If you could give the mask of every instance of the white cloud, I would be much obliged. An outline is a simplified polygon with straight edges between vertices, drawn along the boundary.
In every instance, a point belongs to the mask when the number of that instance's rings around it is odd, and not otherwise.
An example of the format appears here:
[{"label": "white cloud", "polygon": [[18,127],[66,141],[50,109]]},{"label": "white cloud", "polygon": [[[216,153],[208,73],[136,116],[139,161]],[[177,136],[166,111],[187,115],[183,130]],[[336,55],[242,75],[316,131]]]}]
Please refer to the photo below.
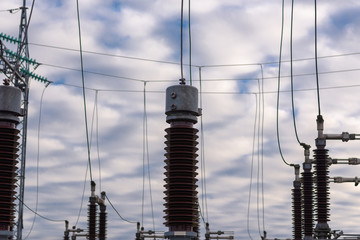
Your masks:
[{"label": "white cloud", "polygon": [[[148,123],[149,157],[156,229],[166,231],[163,224],[164,182],[164,129],[169,126],[165,121],[165,87],[178,83],[181,66],[84,52],[84,69],[101,74],[85,73],[85,87],[93,88],[86,91],[88,125],[91,138],[91,163],[93,177],[97,184],[97,194],[105,190],[123,217],[133,221],[142,221],[143,160],[147,165],[147,159],[143,152],[143,137],[144,81],[146,81],[146,102]],[[254,160],[250,212],[250,232],[254,239],[258,237],[257,201],[258,158],[256,141],[254,157],[252,153],[256,102],[255,94],[239,94],[259,92],[257,78],[261,78],[260,65],[202,67],[202,98],[209,221],[211,230],[235,230],[235,239],[247,239],[247,216],[251,161]],[[86,167],[88,163],[85,133],[82,89],[67,84],[82,86],[81,73],[64,68],[80,69],[80,57],[77,51],[52,48],[31,44],[30,56],[43,64],[35,72],[55,82],[45,90],[42,107],[39,162],[39,213],[50,218],[70,220],[70,225],[75,224],[81,201]],[[192,60],[195,65],[274,62],[278,60],[281,24],[281,1],[213,1],[207,0],[192,2]],[[180,1],[171,0],[143,1],[80,1],[83,49],[87,51],[174,62],[180,62]],[[291,191],[294,171],[283,163],[278,151],[276,135],[277,82],[278,64],[264,64],[265,117],[264,126],[264,163],[265,225],[270,238],[287,238],[291,236]],[[295,2],[294,35],[294,59],[309,58],[308,61],[294,61],[294,89],[299,90],[312,89],[293,93],[299,139],[315,148],[317,104],[314,51],[313,1]],[[321,110],[325,120],[325,133],[359,132],[358,87],[338,88],[333,87],[358,85],[357,71],[342,71],[358,68],[358,55],[347,55],[339,57],[319,58],[319,72],[339,71],[318,76],[321,89]],[[346,54],[358,51],[358,31],[359,18],[355,13],[360,4],[355,0],[343,2],[319,2],[319,36],[318,40],[319,56]],[[65,1],[36,2],[29,30],[29,39],[31,43],[75,49],[79,49],[75,2]],[[27,169],[25,201],[31,208],[35,208],[36,195],[38,126],[40,99],[44,85],[32,80],[30,92]],[[331,228],[356,233],[356,203],[349,201],[358,197],[353,184],[331,184]],[[290,92],[281,92],[280,97],[279,122],[281,147],[286,161],[300,164],[304,161],[303,150],[296,141],[293,126]],[[131,238],[135,236],[136,226],[122,221],[108,204],[109,218],[108,239]],[[34,228],[28,239],[43,238],[45,228],[47,239],[58,239],[64,232],[64,222],[54,223],[37,217]],[[330,157],[357,157],[360,153],[357,142],[344,143],[328,140]],[[0,25],[3,33],[17,36],[20,15],[0,11]],[[152,225],[147,167],[145,169],[145,186],[144,227],[151,230]],[[283,60],[289,60],[290,3],[286,3]],[[358,171],[356,166],[330,166],[330,176],[355,177]],[[77,227],[86,228],[86,206],[90,192],[88,175],[80,220]],[[34,214],[25,209],[24,220],[24,235],[28,234]],[[193,84],[200,90],[199,67],[192,67]],[[184,62],[188,63],[188,35],[186,26],[184,32]],[[13,1],[5,0],[0,3],[0,10],[18,7]],[[290,91],[290,77],[281,79],[281,91]],[[290,63],[284,62],[281,69],[281,76],[290,76]],[[201,173],[199,168],[199,200],[202,205]],[[189,84],[189,68],[186,64],[183,71]],[[93,115],[96,89],[98,114]],[[97,143],[99,147],[101,178],[100,185]],[[200,122],[194,125],[200,129]]]}]

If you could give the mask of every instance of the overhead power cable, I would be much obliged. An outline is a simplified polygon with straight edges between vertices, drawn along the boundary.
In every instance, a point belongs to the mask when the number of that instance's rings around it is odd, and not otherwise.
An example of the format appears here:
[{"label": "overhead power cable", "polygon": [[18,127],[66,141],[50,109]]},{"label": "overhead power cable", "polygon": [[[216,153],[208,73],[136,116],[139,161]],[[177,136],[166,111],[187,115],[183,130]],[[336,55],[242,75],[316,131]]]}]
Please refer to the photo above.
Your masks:
[{"label": "overhead power cable", "polygon": [[192,47],[191,30],[191,4],[190,0],[188,2],[188,27],[189,43],[189,70],[190,82],[191,87],[192,85]]},{"label": "overhead power cable", "polygon": [[280,142],[279,125],[279,115],[280,95],[280,80],[281,72],[282,52],[283,42],[284,22],[284,8],[285,10],[284,4],[284,0],[282,0],[282,18],[281,29],[280,48],[279,59],[278,64],[279,62],[278,73],[278,83],[277,100],[276,119],[276,120],[277,140],[279,152],[282,159],[282,160],[286,165],[290,166],[293,164],[289,164],[285,159],[283,155]]},{"label": "overhead power cable", "polygon": [[62,220],[52,219],[44,216],[40,214],[32,209],[26,204],[22,201],[16,196],[17,199],[29,210],[41,218],[51,222],[65,222],[68,220]]},{"label": "overhead power cable", "polygon": [[[50,83],[46,84],[42,92],[40,99],[39,114],[38,121],[38,125],[37,144],[37,152],[36,163],[37,161],[36,170],[36,195],[35,212],[39,211],[38,210],[39,194],[39,176],[40,156],[40,132],[41,124],[42,110],[43,98],[45,91],[49,85],[51,83],[49,82]],[[27,239],[30,235],[32,232],[33,228],[35,224],[37,214],[34,214],[34,218],[33,219],[32,224],[28,233],[24,239]]]},{"label": "overhead power cable", "polygon": [[137,222],[128,220],[121,216],[117,209],[116,209],[110,200],[107,194],[105,196],[107,200],[110,205],[120,218],[122,220],[129,223],[133,224],[137,224]]},{"label": "overhead power cable", "polygon": [[[132,60],[159,63],[174,65],[180,65],[180,63],[176,62],[144,58],[129,56],[114,54],[100,52],[84,50],[82,52],[84,53],[102,56],[121,58]],[[202,65],[192,64],[193,67],[213,68],[218,67],[230,67],[253,66],[261,64],[264,65],[269,65],[278,64],[278,61],[268,61],[270,62],[252,63],[237,63],[215,64]],[[66,47],[62,47],[44,44],[38,43],[27,43],[30,45],[67,51],[79,52],[80,50]],[[360,52],[352,52],[350,53],[336,54],[332,55],[318,56],[318,59],[323,59],[341,57],[360,55]],[[314,60],[314,57],[307,58],[293,59],[293,62],[302,61],[307,61]],[[286,60],[282,60],[282,63],[290,62],[290,59]],[[188,66],[187,64],[183,64],[184,66]]]},{"label": "overhead power cable", "polygon": [[181,0],[181,25],[180,30],[181,28],[180,39],[180,61],[181,59],[180,63],[182,64],[180,64],[181,72],[181,81],[184,81],[184,77],[183,62],[183,12],[184,4],[183,0]]},{"label": "overhead power cable", "polygon": [[[201,182],[202,197],[201,200],[202,204],[202,208],[204,212],[206,220],[206,222],[209,222],[208,217],[207,195],[206,178],[206,172],[205,151],[205,140],[204,131],[203,116],[201,113],[200,118],[200,162]],[[204,108],[203,107],[203,101],[202,96],[203,98],[202,81],[202,68],[198,66],[199,78],[199,90],[200,109]]]},{"label": "overhead power cable", "polygon": [[90,179],[90,181],[93,182],[91,165],[90,152],[90,147],[88,130],[87,115],[86,99],[85,84],[84,72],[83,61],[82,45],[81,32],[80,13],[79,6],[79,2],[80,1],[76,0],[77,15],[78,31],[79,42],[80,52],[81,72],[82,81],[83,99],[84,111],[86,134],[87,150],[88,160]]},{"label": "overhead power cable", "polygon": [[252,191],[253,175],[254,161],[255,151],[256,133],[257,122],[258,112],[258,94],[256,93],[254,93],[255,99],[256,97],[255,110],[255,116],[253,134],[252,153],[251,161],[250,176],[249,189],[248,200],[247,219],[247,232],[250,239],[253,240],[252,236],[250,232],[250,215],[251,201]]},{"label": "overhead power cable", "polygon": [[[133,78],[115,75],[97,72],[92,71],[84,70],[84,73],[92,74],[101,76],[127,80],[137,82],[159,83],[172,82],[175,80],[173,79],[143,79]],[[201,81],[206,82],[210,82],[231,81],[256,81],[259,79],[257,78],[214,78],[212,79],[204,79]],[[340,73],[360,71],[360,68],[355,68],[353,69],[349,69],[329,71],[322,72],[318,73],[319,75]],[[81,69],[77,69],[69,67],[55,65],[51,64],[41,63],[41,65],[67,70],[81,72]],[[313,76],[317,74],[315,73],[302,73],[304,74],[299,74],[293,75],[293,77],[298,77]],[[273,76],[263,77],[264,80],[274,79],[278,80],[279,76],[277,75],[278,76]],[[291,76],[292,75],[284,75],[279,77],[282,79],[283,78],[290,78]],[[198,80],[192,80],[195,81],[200,81]],[[258,64],[256,65],[260,65],[262,64]],[[57,84],[56,81],[55,84]]]},{"label": "overhead power cable", "polygon": [[314,25],[315,32],[314,34],[315,40],[314,38],[315,52],[315,59],[316,77],[317,95],[318,109],[318,115],[321,115],[320,97],[319,77],[318,68],[318,51],[317,44],[318,40],[317,35],[317,2],[318,1],[314,0],[314,6],[315,12],[314,17],[315,15],[314,20],[315,20]]}]

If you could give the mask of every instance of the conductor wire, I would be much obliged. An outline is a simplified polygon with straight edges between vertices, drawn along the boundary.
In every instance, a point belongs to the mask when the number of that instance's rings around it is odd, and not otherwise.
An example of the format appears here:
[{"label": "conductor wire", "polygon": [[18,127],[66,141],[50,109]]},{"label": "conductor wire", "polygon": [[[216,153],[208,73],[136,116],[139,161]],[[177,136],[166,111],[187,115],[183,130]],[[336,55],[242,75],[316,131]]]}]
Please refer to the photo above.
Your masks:
[{"label": "conductor wire", "polygon": [[281,69],[282,49],[283,42],[284,22],[284,0],[282,0],[282,19],[281,30],[280,49],[279,58],[278,65],[279,63],[278,72],[278,82],[277,97],[277,101],[276,120],[277,140],[279,152],[283,162],[287,165],[290,166],[294,165],[293,164],[289,164],[285,159],[282,152],[281,148],[279,132],[279,114],[280,94],[280,87],[281,73]]},{"label": "conductor wire", "polygon": [[42,110],[43,98],[45,91],[49,85],[50,83],[49,81],[48,84],[46,84],[42,92],[40,100],[39,113],[38,127],[37,146],[37,158],[36,183],[36,196],[35,213],[30,230],[29,231],[27,235],[24,239],[25,240],[29,237],[32,232],[33,228],[35,224],[37,214],[36,213],[38,211],[39,193],[39,173],[40,153],[40,132],[41,124]]},{"label": "conductor wire", "polygon": [[80,54],[81,69],[82,83],[83,96],[84,112],[85,121],[86,135],[87,149],[88,161],[89,169],[90,181],[93,182],[91,165],[90,152],[89,134],[88,132],[87,113],[86,101],[85,82],[84,73],[83,60],[82,45],[81,32],[80,13],[79,6],[79,2],[80,1],[76,0],[77,13],[78,31]]},{"label": "conductor wire", "polygon": [[315,59],[316,77],[317,93],[318,109],[318,115],[321,115],[320,97],[319,77],[318,70],[318,50],[317,41],[318,43],[317,30],[317,2],[318,1],[314,0],[315,16],[315,21],[314,25],[315,33],[314,32],[315,40],[314,38],[315,46]]},{"label": "conductor wire", "polygon": [[181,65],[180,63],[181,71],[181,79],[183,82],[184,78],[183,63],[183,11],[184,5],[183,7],[184,3],[183,0],[181,0],[181,31],[180,42],[181,48],[180,46],[181,54]]}]

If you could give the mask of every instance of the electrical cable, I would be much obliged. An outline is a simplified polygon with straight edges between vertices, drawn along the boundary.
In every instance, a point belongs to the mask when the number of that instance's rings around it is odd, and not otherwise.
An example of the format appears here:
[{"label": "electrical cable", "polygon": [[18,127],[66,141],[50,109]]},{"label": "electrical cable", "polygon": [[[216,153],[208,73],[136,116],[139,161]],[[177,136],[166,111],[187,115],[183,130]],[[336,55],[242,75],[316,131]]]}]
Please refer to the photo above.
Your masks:
[{"label": "electrical cable", "polygon": [[278,70],[278,83],[277,100],[276,119],[276,120],[277,140],[279,152],[283,162],[287,165],[290,166],[292,166],[292,164],[289,164],[284,158],[281,148],[279,132],[279,112],[280,94],[280,85],[281,67],[282,49],[283,41],[284,23],[284,0],[282,0],[282,15],[281,32],[280,45],[279,62],[278,60],[279,65]]},{"label": "electrical cable", "polygon": [[[154,210],[153,205],[152,190],[151,181],[150,160],[149,153],[148,138],[148,134],[147,113],[147,108],[146,101],[147,103],[146,92],[146,82],[144,82],[143,97],[144,114],[143,115],[143,195],[142,200],[143,198],[142,205],[142,221],[143,221],[144,209],[144,203],[145,183],[145,165],[147,164],[148,179],[151,208],[152,218],[153,227],[153,231],[156,231],[155,226]],[[145,160],[146,158],[147,162],[145,164]],[[143,226],[143,222],[142,223]]]},{"label": "electrical cable", "polygon": [[184,77],[183,64],[183,10],[184,6],[182,5],[184,5],[183,0],[181,0],[181,26],[180,43],[181,47],[180,45],[181,52],[180,54],[181,62],[180,66],[181,68],[181,81],[184,81]]},{"label": "electrical cable", "polygon": [[[175,80],[173,79],[164,79],[160,80],[154,79],[142,79],[132,78],[114,75],[96,72],[84,70],[84,73],[92,74],[107,77],[122,79],[136,82],[140,82],[157,83],[172,82]],[[213,78],[215,79],[204,79],[201,81],[205,82],[226,81],[257,81],[257,78],[249,78],[243,79],[239,78],[229,79]],[[360,71],[360,68],[355,68],[353,69],[338,70],[322,72],[318,73],[319,75],[340,73],[358,71]],[[81,72],[81,69],[77,69],[63,66],[51,65],[53,64],[39,63],[42,65],[66,70],[73,71]],[[316,75],[316,73],[302,73],[304,74],[300,74],[292,75],[297,77],[310,76]],[[279,75],[275,76],[263,77],[267,80],[272,79],[279,79]],[[283,75],[285,76],[280,76],[280,78],[289,78],[292,76],[290,75]],[[196,81],[198,80],[194,80],[192,81]],[[261,64],[256,64],[259,65]],[[54,83],[57,84],[59,83]],[[85,88],[88,89],[90,88]]]},{"label": "electrical cable", "polygon": [[[35,212],[39,211],[38,210],[38,203],[39,197],[38,199],[39,193],[39,172],[40,152],[40,134],[41,124],[42,110],[43,98],[45,91],[49,85],[50,83],[49,81],[48,84],[46,84],[42,92],[40,99],[39,113],[38,126],[37,145],[37,155],[36,159],[37,163],[36,172],[36,197]],[[26,240],[30,235],[32,232],[33,228],[35,224],[36,218],[36,214],[35,214],[33,219],[32,224],[29,231],[27,235],[24,239]]]},{"label": "electrical cable", "polygon": [[253,176],[254,160],[255,151],[256,133],[257,120],[258,112],[258,97],[256,93],[254,93],[256,101],[255,106],[256,104],[255,112],[255,116],[253,134],[252,155],[251,162],[250,178],[249,189],[248,200],[247,219],[247,232],[250,239],[253,240],[253,239],[250,232],[250,212],[252,189]]},{"label": "electrical cable", "polygon": [[[177,62],[175,62],[143,58],[128,56],[114,54],[83,50],[83,53],[92,54],[102,56],[121,58],[149,62],[160,63],[174,65],[181,65]],[[266,65],[278,64],[278,61],[270,61],[272,62],[252,63],[244,63],[224,64],[202,65],[198,65],[192,64],[192,66],[197,67],[209,68],[222,67],[229,67],[248,66],[252,66],[261,64]],[[30,45],[42,47],[55,49],[67,51],[79,52],[79,50],[65,47],[62,47],[44,44],[36,43],[27,43]],[[331,55],[322,56],[318,56],[318,59],[334,58],[339,57],[344,57],[349,56],[360,55],[360,52],[350,52],[352,53],[347,53]],[[314,57],[308,57],[310,58],[293,59],[293,61],[305,61],[314,60]],[[290,58],[289,60],[282,60],[282,63],[290,62]],[[189,65],[184,63],[183,65]]]},{"label": "electrical cable", "polygon": [[98,107],[98,92],[100,91],[96,91],[95,93],[95,97],[94,110],[96,117],[96,143],[97,151],[99,174],[99,187],[101,193],[102,191],[102,187],[101,182],[102,184],[101,167],[100,149],[99,146],[99,124]]},{"label": "electrical cable", "polygon": [[110,205],[120,218],[122,220],[129,223],[133,224],[137,224],[137,222],[135,221],[130,221],[122,217],[115,207],[114,206],[110,200],[107,194],[105,196]]},{"label": "electrical cable", "polygon": [[265,226],[265,206],[264,187],[264,130],[265,110],[265,105],[264,86],[264,76],[263,65],[260,65],[261,69],[261,80],[262,84],[261,95],[262,106],[261,125],[261,179],[262,199],[262,213],[263,219],[262,217],[263,230],[264,236],[266,231]]},{"label": "electrical cable", "polygon": [[[201,179],[202,199],[202,207],[205,212],[206,220],[206,222],[209,222],[208,217],[207,195],[206,182],[206,175],[205,154],[205,143],[204,130],[203,117],[201,113],[200,120],[200,151]],[[202,87],[202,72],[201,67],[198,67],[199,77],[199,99],[200,109],[203,109],[203,101],[202,97],[203,92]]]},{"label": "electrical cable", "polygon": [[192,87],[192,49],[191,32],[191,5],[190,0],[188,2],[188,20],[189,42],[189,70],[190,84]]},{"label": "electrical cable", "polygon": [[315,37],[314,41],[315,49],[315,59],[316,77],[317,94],[318,110],[318,115],[321,115],[320,98],[319,81],[318,66],[318,62],[317,51],[318,53],[317,44],[317,9],[317,2],[318,1],[314,0],[315,16],[315,20],[314,27],[315,31],[314,35]]},{"label": "electrical cable", "polygon": [[261,89],[260,79],[258,79],[258,92],[259,100],[257,101],[258,105],[258,111],[257,130],[257,150],[258,148],[257,155],[257,173],[256,192],[256,201],[257,215],[257,219],[258,231],[260,238],[262,237],[260,223],[260,165],[261,167],[260,160],[260,156],[261,150],[260,152],[261,146],[260,148],[261,139],[261,135],[260,137],[261,131],[261,118],[262,114],[261,107],[262,104],[261,99],[262,98]]},{"label": "electrical cable", "polygon": [[[84,199],[87,180],[87,177],[89,166],[87,161],[85,175],[84,180],[82,194],[79,211],[78,214],[77,219],[74,226],[77,226],[78,222],[79,222],[83,206]],[[97,107],[97,90],[95,90],[95,94],[94,107],[92,117],[91,125],[90,140],[90,148],[91,150],[92,138],[93,130],[94,118]],[[98,116],[96,121],[97,123],[98,121]],[[100,178],[100,184],[101,182],[101,176]],[[98,143],[98,139],[97,137],[97,141]],[[99,160],[100,162],[100,157]],[[99,168],[100,170],[100,167]]]},{"label": "electrical cable", "polygon": [[63,220],[51,219],[40,214],[33,210],[26,204],[22,201],[21,200],[21,199],[16,196],[15,196],[26,208],[41,218],[51,222],[65,222],[68,220]]},{"label": "electrical cable", "polygon": [[293,60],[292,62],[293,56],[293,26],[294,8],[294,0],[292,0],[291,11],[291,18],[290,37],[290,69],[291,75],[291,95],[292,111],[293,123],[296,139],[299,144],[301,144],[301,142],[299,139],[297,129],[295,113],[294,100],[294,87],[293,66]]},{"label": "electrical cable", "polygon": [[85,125],[86,131],[87,151],[88,159],[89,171],[90,179],[91,183],[93,181],[92,174],[91,164],[90,153],[90,147],[88,129],[87,117],[86,102],[85,83],[84,73],[83,60],[82,48],[81,31],[80,17],[79,6],[79,1],[77,0],[76,1],[77,14],[78,32],[79,42],[80,52],[81,72],[82,79],[83,99],[84,109]]}]

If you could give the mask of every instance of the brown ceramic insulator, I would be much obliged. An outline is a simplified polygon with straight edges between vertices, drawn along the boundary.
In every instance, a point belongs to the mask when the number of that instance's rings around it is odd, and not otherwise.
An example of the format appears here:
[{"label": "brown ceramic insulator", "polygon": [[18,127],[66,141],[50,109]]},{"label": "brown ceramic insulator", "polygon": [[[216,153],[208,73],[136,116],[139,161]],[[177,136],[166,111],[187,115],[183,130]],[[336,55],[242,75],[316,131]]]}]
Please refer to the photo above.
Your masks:
[{"label": "brown ceramic insulator", "polygon": [[316,172],[315,170],[316,178],[315,176],[316,190],[316,196],[317,194],[316,201],[317,205],[316,209],[317,217],[317,221],[320,223],[327,223],[329,220],[329,207],[330,203],[329,202],[329,181],[328,160],[327,162],[328,156],[327,154],[328,150],[326,149],[315,149],[314,152],[315,166]]},{"label": "brown ceramic insulator", "polygon": [[15,204],[14,205],[15,196],[16,180],[17,172],[16,174],[17,167],[16,167],[18,155],[17,156],[18,148],[19,130],[16,129],[14,124],[8,124],[4,123],[0,125],[0,230],[7,230],[11,229],[14,224]]},{"label": "brown ceramic insulator", "polygon": [[293,239],[296,240],[301,240],[302,238],[302,209],[301,202],[302,204],[301,197],[301,189],[299,188],[296,188],[292,189],[292,209],[293,219],[292,217],[293,223]]},{"label": "brown ceramic insulator", "polygon": [[107,213],[104,211],[100,211],[99,218],[99,240],[105,240],[106,238],[106,231],[107,217]]},{"label": "brown ceramic insulator", "polygon": [[313,234],[314,219],[313,218],[314,204],[313,185],[313,173],[309,171],[307,171],[302,173],[302,196],[303,202],[302,200],[303,207],[302,205],[303,217],[303,228],[304,236],[312,236]]},{"label": "brown ceramic insulator", "polygon": [[96,226],[97,210],[97,206],[94,201],[93,203],[90,199],[90,203],[88,206],[88,239],[91,240],[95,240],[96,238]]},{"label": "brown ceramic insulator", "polygon": [[165,195],[165,218],[166,222],[164,224],[169,227],[169,231],[194,231],[198,226],[199,219],[198,206],[196,178],[197,174],[196,160],[197,154],[196,155],[197,135],[198,130],[193,128],[191,123],[176,123],[166,130],[166,153],[165,180],[166,184],[164,186],[166,190],[164,191]]}]

